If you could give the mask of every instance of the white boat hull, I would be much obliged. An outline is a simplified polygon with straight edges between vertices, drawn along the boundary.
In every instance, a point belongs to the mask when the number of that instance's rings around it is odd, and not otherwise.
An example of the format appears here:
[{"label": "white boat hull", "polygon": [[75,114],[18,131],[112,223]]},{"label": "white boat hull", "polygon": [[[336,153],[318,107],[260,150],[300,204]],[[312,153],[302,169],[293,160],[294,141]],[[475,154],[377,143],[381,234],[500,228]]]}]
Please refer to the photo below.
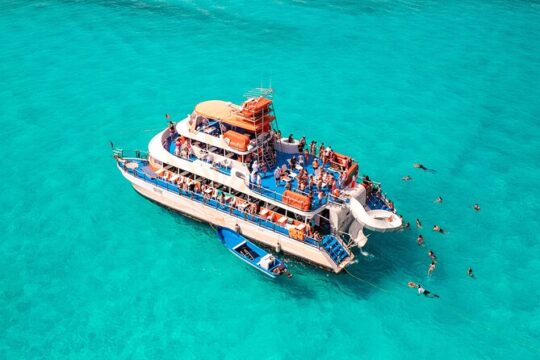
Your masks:
[{"label": "white boat hull", "polygon": [[226,227],[234,229],[238,225],[243,236],[274,249],[279,246],[284,253],[291,255],[337,273],[341,271],[353,258],[353,256],[341,263],[340,266],[336,265],[325,251],[290,238],[237,217],[226,213],[185,197],[158,187],[141,179],[135,177],[119,167],[119,169],[125,178],[132,183],[134,189],[142,195],[154,201],[167,207],[180,212],[188,216],[214,225]]}]

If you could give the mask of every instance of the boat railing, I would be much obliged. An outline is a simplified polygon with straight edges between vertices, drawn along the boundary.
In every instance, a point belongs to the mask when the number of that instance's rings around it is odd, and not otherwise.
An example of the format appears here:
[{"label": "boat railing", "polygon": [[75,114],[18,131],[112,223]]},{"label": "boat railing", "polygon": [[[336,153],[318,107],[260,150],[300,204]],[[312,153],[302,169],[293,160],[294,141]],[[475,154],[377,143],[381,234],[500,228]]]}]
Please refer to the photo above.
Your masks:
[{"label": "boat railing", "polygon": [[[187,157],[178,155],[170,151],[170,147],[173,140],[170,136],[166,136],[163,142],[163,146],[166,150],[177,158],[191,162],[198,160],[202,161],[209,164],[214,168],[219,171],[227,175],[231,175],[231,170],[233,166],[233,160],[222,154],[216,153],[218,152],[213,152],[196,145],[191,145],[192,150],[192,154],[187,154]],[[211,161],[209,155],[213,156]]]},{"label": "boat railing", "polygon": [[127,149],[115,148],[111,151],[113,152],[113,157],[121,159],[148,159],[148,153],[147,151],[137,150]]},{"label": "boat railing", "polygon": [[[126,165],[122,163],[121,165],[124,171],[125,171],[136,177],[153,184],[156,186],[186,197],[228,214],[255,224],[279,234],[289,237],[292,239],[287,228],[254,214],[252,214],[247,211],[236,208],[224,202],[222,203],[213,198],[206,199],[202,192],[195,192],[182,189],[177,185],[161,179],[157,177],[152,178],[139,169],[133,169],[126,167]],[[321,249],[320,241],[306,235],[301,242],[306,243],[307,245]]]},{"label": "boat railing", "polygon": [[[343,231],[341,231],[337,229],[333,226],[331,226],[331,233],[335,238],[341,245],[350,256],[351,251],[350,248],[351,243],[343,238],[343,236],[347,237],[347,234],[349,238],[351,238],[350,234],[347,233]],[[329,218],[326,217],[321,214],[317,215],[322,219],[326,220],[330,225],[332,223]]]},{"label": "boat railing", "polygon": [[[310,210],[315,210],[326,204],[331,203],[339,205],[342,205],[348,201],[347,197],[340,196],[336,196],[328,192],[324,198],[319,200],[317,196],[314,196],[311,202],[310,206]],[[251,190],[264,196],[279,202],[283,202],[283,193],[278,192],[269,188],[252,183],[248,179],[245,183]],[[304,202],[291,198],[287,199],[296,205],[295,208],[301,208]],[[298,193],[307,197],[309,193],[296,189],[291,191]]]},{"label": "boat railing", "polygon": [[346,245],[346,248],[349,249],[354,246],[355,246],[355,243],[353,238],[350,233],[343,231],[338,230],[337,232],[336,230],[336,238],[338,238],[343,241],[343,244]]}]

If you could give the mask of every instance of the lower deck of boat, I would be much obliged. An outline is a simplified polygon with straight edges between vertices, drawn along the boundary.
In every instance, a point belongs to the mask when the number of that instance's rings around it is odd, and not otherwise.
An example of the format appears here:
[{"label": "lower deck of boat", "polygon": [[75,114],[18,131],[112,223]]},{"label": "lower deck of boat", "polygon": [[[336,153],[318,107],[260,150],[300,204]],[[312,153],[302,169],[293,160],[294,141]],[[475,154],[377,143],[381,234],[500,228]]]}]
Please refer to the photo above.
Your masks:
[{"label": "lower deck of boat", "polygon": [[[154,202],[160,205],[181,213],[196,220],[209,223],[211,225],[218,225],[233,228],[240,223],[244,236],[260,244],[271,248],[280,245],[281,249],[288,254],[298,258],[303,262],[307,262],[334,272],[340,272],[354,257],[353,253],[345,250],[335,238],[332,242],[324,241],[331,238],[325,237],[321,242],[311,239],[307,242],[297,240],[289,237],[289,230],[277,224],[261,218],[256,215],[247,214],[236,209],[229,212],[224,205],[219,203],[214,199],[210,199],[205,202],[201,194],[183,194],[186,196],[179,196],[177,187],[161,190],[157,183],[148,183],[148,179],[142,179],[132,174],[136,172],[127,172],[120,167],[124,175],[133,185],[137,191]],[[264,241],[258,238],[264,236]],[[263,234],[270,231],[267,235]]]},{"label": "lower deck of boat", "polygon": [[[216,226],[211,222],[201,218],[197,217],[192,214],[174,208],[166,205],[160,202],[148,197],[139,191],[138,191],[136,187],[133,187],[136,193],[143,198],[150,201],[154,204],[172,213],[173,214],[182,216],[188,218],[189,220],[197,222],[208,226],[215,230]],[[287,262],[292,261],[296,261],[308,264],[314,267],[327,272],[333,272],[337,274],[341,274],[341,271],[336,272],[335,270],[321,265],[308,259],[298,256],[288,252],[283,252],[281,256],[283,260],[283,254],[287,254],[286,255]],[[276,249],[263,242],[255,237],[251,237],[243,235],[250,241],[254,242],[259,246],[266,250],[271,251],[276,251]]]}]

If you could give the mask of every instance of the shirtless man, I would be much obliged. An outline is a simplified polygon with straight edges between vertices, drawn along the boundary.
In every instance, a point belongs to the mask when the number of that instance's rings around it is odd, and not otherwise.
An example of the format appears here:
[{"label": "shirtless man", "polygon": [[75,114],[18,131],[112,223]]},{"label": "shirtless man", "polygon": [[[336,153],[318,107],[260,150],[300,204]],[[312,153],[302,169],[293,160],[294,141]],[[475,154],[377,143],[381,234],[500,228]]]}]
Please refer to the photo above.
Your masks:
[{"label": "shirtless man", "polygon": [[433,261],[432,261],[428,269],[428,276],[431,276],[433,271],[434,271],[436,267],[436,263]]},{"label": "shirtless man", "polygon": [[414,166],[412,167],[426,171],[433,172],[435,172],[435,170],[431,169],[428,168],[423,165],[424,164],[418,163],[416,163],[412,165]]},{"label": "shirtless man", "polygon": [[445,232],[439,225],[434,225],[432,229],[433,231],[438,232],[442,234],[446,233]]}]

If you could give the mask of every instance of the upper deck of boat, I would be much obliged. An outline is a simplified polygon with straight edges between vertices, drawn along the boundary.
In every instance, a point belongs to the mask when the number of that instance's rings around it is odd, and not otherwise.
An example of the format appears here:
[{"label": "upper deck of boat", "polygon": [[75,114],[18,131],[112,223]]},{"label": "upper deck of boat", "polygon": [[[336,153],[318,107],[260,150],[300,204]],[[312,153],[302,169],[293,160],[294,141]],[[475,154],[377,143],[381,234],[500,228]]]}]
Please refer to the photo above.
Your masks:
[{"label": "upper deck of boat", "polygon": [[[299,154],[289,154],[276,150],[276,157],[274,165],[270,168],[266,166],[261,166],[259,172],[261,179],[260,186],[256,183],[249,182],[251,190],[268,198],[282,203],[284,202],[283,195],[287,188],[294,193],[307,196],[311,189],[312,199],[309,207],[309,211],[313,211],[319,209],[330,201],[339,202],[345,201],[345,199],[332,195],[330,185],[327,181],[323,181],[322,186],[318,189],[316,185],[308,186],[302,191],[299,188],[299,183],[297,177],[301,170],[305,169],[309,177],[311,175],[315,176],[316,172],[312,165],[316,158],[320,165],[318,166],[328,174],[339,184],[339,179],[341,172],[333,167],[330,163],[325,164],[319,157],[312,155],[305,156],[303,165],[297,164],[293,169],[291,166],[291,159],[294,155],[297,159]],[[240,161],[240,157],[236,154],[232,152],[228,152],[213,146],[208,146],[207,150],[207,154],[212,154],[233,160]],[[282,178],[278,181],[275,180],[274,173],[277,167],[284,168],[285,165],[290,175],[280,177]],[[167,151],[175,156],[176,144],[173,137],[169,137],[166,146]],[[227,174],[231,173],[230,167],[224,166],[218,162],[214,162],[214,166],[221,172]],[[183,159],[189,161],[206,160],[191,153],[188,157],[185,153]],[[193,145],[197,147],[202,147],[205,145],[195,141]],[[356,182],[351,182],[352,186],[356,186]],[[243,164],[247,168],[249,164]],[[290,187],[286,184],[290,182]],[[252,169],[247,169],[251,172]]]}]

